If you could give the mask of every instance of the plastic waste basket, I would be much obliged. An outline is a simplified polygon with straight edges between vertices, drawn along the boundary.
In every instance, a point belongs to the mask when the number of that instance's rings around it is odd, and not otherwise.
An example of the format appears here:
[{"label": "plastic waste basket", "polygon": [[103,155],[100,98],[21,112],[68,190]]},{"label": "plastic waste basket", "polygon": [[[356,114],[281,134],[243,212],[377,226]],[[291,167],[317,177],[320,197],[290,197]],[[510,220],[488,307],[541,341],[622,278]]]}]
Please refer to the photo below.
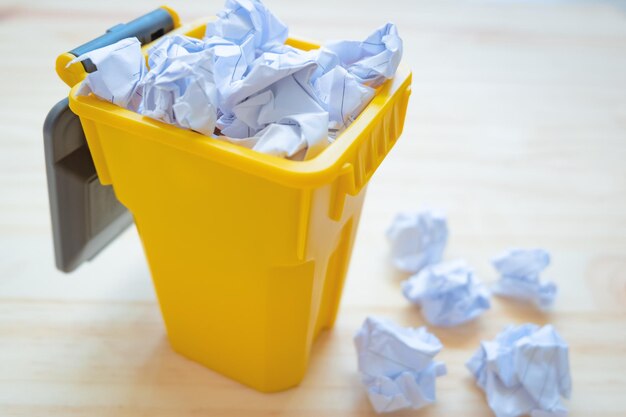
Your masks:
[{"label": "plastic waste basket", "polygon": [[[62,158],[55,154],[70,134],[67,128],[52,139],[59,124],[60,111],[50,113],[45,129],[49,184],[58,266],[68,271],[84,260],[91,258],[129,223],[124,207],[132,214],[145,251],[171,345],[177,352],[222,374],[264,392],[278,391],[297,385],[304,376],[312,345],[319,332],[332,326],[336,316],[368,181],[401,134],[410,91],[411,72],[400,65],[396,77],[382,85],[368,107],[325,151],[309,161],[293,161],[270,156],[151,119],[92,96],[76,96],[77,84],[85,75],[85,65],[78,63],[66,68],[67,61],[82,52],[78,49],[58,57],[57,72],[72,88],[69,94],[70,115],[78,115],[89,149],[79,143]],[[90,50],[129,36],[139,36],[146,50],[152,40],[170,31],[202,38],[207,20],[180,27],[176,14],[168,8],[157,9],[159,22],[139,19],[111,30],[108,34],[83,46]],[[95,169],[79,188],[84,195],[67,203],[65,182],[57,171],[72,165],[64,159],[78,158],[78,151]],[[84,216],[102,227],[82,227],[68,238],[66,211],[61,204],[83,204]],[[83,241],[69,265],[59,255],[77,235]],[[287,43],[305,50],[318,46],[292,38]],[[112,185],[113,192],[97,190],[106,185]],[[116,208],[103,210],[99,205]],[[102,185],[93,182],[96,175]]]}]

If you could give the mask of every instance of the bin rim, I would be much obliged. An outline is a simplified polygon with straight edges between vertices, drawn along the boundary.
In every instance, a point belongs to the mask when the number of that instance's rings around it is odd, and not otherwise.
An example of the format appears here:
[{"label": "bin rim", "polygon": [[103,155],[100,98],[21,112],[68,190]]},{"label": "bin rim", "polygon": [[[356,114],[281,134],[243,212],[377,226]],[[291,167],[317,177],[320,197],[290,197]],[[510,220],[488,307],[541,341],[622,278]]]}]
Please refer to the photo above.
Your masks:
[{"label": "bin rim", "polygon": [[[72,87],[69,94],[69,106],[80,117],[123,130],[127,132],[207,159],[243,171],[289,186],[300,187],[314,187],[330,183],[343,171],[345,165],[353,159],[352,155],[367,138],[366,131],[370,131],[382,122],[382,117],[386,109],[400,99],[400,96],[410,92],[412,72],[401,63],[394,77],[378,88],[374,97],[357,118],[326,148],[313,158],[303,161],[297,161],[266,154],[196,132],[165,123],[137,113],[104,100],[92,94],[85,96],[77,95],[80,83]],[[203,34],[207,22],[216,17],[208,17],[180,27],[164,36],[183,34],[194,37]],[[291,37],[285,43],[305,49],[320,48],[320,44]],[[153,43],[142,46],[144,55]]]}]

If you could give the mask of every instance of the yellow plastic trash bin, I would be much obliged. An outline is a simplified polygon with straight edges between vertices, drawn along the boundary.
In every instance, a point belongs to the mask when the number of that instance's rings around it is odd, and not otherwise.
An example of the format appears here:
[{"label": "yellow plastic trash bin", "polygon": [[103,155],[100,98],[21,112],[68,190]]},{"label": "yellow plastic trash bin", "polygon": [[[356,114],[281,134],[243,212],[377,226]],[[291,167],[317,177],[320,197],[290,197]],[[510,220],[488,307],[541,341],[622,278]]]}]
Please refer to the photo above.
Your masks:
[{"label": "yellow plastic trash bin", "polygon": [[[395,78],[385,83],[361,115],[320,155],[308,161],[293,161],[263,154],[148,118],[92,96],[77,96],[77,83],[86,75],[80,63],[65,69],[71,53],[59,56],[57,68],[59,74],[72,88],[69,94],[69,108],[79,117],[100,184],[112,186],[115,196],[132,215],[143,244],[171,345],[177,352],[222,374],[264,392],[279,391],[297,385],[304,377],[312,345],[320,331],[331,327],[336,316],[368,181],[401,133],[410,92],[411,72],[400,66]],[[176,14],[163,7],[159,13],[169,15],[173,32],[202,38],[206,21],[180,27]],[[318,46],[291,38],[288,43],[299,48],[310,49]]]}]

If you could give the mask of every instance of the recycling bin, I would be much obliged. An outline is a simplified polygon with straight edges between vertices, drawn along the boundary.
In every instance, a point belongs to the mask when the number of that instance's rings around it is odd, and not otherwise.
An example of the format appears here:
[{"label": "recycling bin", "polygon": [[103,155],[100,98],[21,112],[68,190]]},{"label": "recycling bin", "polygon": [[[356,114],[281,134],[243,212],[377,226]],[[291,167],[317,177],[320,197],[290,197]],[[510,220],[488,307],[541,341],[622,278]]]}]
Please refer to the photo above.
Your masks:
[{"label": "recycling bin", "polygon": [[[401,65],[395,77],[382,85],[363,113],[329,146],[312,160],[294,161],[264,154],[154,120],[95,97],[77,95],[78,84],[89,70],[89,62],[66,65],[73,57],[132,35],[141,39],[144,53],[155,39],[175,33],[202,38],[208,18],[182,26],[175,12],[165,6],[130,23],[112,28],[107,34],[57,58],[58,75],[71,87],[68,98],[53,108],[45,122],[44,135],[56,260],[58,268],[68,272],[94,256],[134,221],[143,245],[171,346],[175,351],[226,376],[266,393],[296,386],[304,377],[313,343],[322,330],[330,328],[335,321],[368,182],[401,134],[410,93],[411,72]],[[296,39],[288,39],[289,45],[308,50],[319,46]]]}]

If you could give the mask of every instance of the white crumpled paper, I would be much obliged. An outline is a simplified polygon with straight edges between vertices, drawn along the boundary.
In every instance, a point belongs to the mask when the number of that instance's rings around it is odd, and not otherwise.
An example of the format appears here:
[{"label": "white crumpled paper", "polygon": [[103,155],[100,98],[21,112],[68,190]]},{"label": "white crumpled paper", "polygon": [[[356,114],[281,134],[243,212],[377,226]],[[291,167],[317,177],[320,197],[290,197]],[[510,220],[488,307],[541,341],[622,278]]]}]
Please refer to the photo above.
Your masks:
[{"label": "white crumpled paper", "polygon": [[435,378],[446,374],[446,366],[441,362],[434,362],[433,358],[442,350],[442,344],[435,336],[427,332],[426,328],[404,328],[387,319],[375,317],[368,317],[354,338],[358,356],[358,367],[371,404],[378,413],[389,412],[407,408],[418,409],[435,402]]},{"label": "white crumpled paper", "polygon": [[551,324],[540,327],[534,324],[526,324],[518,326],[509,326],[492,341],[482,341],[480,347],[466,365],[476,380],[477,385],[485,392],[489,406],[497,417],[515,417],[527,415],[534,417],[560,417],[568,414],[560,398],[570,398],[572,386],[569,368],[568,346]]},{"label": "white crumpled paper", "polygon": [[140,82],[147,71],[144,58],[141,51],[141,45],[137,38],[127,38],[105,47],[94,50],[79,56],[68,63],[68,67],[77,62],[81,62],[88,59],[96,66],[96,71],[89,73],[78,89],[78,95],[87,95],[91,93],[116,105],[137,111],[142,99],[142,92],[140,86]]},{"label": "white crumpled paper", "polygon": [[[247,98],[261,91],[275,83],[289,76],[309,67],[308,75],[315,67],[315,61],[310,54],[288,52],[279,54],[266,51],[253,61],[245,74],[240,79],[234,78],[234,72],[224,79],[216,79],[220,96],[220,110],[225,114],[230,114],[235,106]],[[304,82],[308,84],[308,77],[302,77]],[[307,84],[300,87],[304,89],[310,88]],[[290,111],[286,107],[283,111]]]},{"label": "white crumpled paper", "polygon": [[428,266],[402,283],[402,290],[405,297],[414,304],[421,306],[421,311],[426,320],[431,324],[444,327],[459,325],[474,319],[490,308],[489,293],[485,286],[475,277],[472,269],[462,260],[457,260]]},{"label": "white crumpled paper", "polygon": [[401,59],[403,46],[395,24],[388,23],[378,29],[363,41],[340,41],[329,43],[325,47],[336,54],[340,59],[340,64],[344,67],[361,82],[371,87],[376,87],[394,75]]},{"label": "white crumpled paper", "polygon": [[288,29],[261,1],[251,0],[226,0],[223,10],[217,13],[218,19],[207,24],[205,37],[209,38],[213,36],[219,37],[237,44],[244,44],[248,39],[255,50],[266,51],[274,47],[284,44],[288,36]]},{"label": "white crumpled paper", "polygon": [[333,138],[351,124],[372,99],[375,93],[374,89],[395,74],[402,55],[402,41],[398,35],[397,28],[392,24],[386,24],[375,31],[363,41],[335,41],[316,51],[318,67],[312,78],[313,85],[317,96],[324,107],[329,113],[329,134]]},{"label": "white crumpled paper", "polygon": [[543,310],[549,309],[553,305],[557,292],[557,285],[551,282],[541,283],[539,275],[549,264],[550,260],[549,253],[542,249],[510,249],[492,260],[493,267],[500,273],[500,279],[492,286],[492,292],[496,295],[516,299],[533,303],[539,308]]},{"label": "white crumpled paper", "polygon": [[88,76],[81,89],[80,94],[93,93],[103,98],[152,118],[221,139],[265,153],[296,160],[309,159],[320,153],[344,129],[353,121],[374,96],[374,87],[395,74],[402,50],[402,43],[394,26],[389,24],[377,30],[363,42],[335,42],[327,49],[304,51],[284,44],[288,36],[288,28],[259,0],[227,0],[224,9],[217,14],[217,19],[207,23],[205,37],[201,40],[179,35],[165,36],[147,52],[150,71],[146,69],[137,39],[127,39],[118,44],[91,52],[74,61],[90,58],[98,68],[97,72]]},{"label": "white crumpled paper", "polygon": [[[231,102],[236,103],[232,109],[225,107],[227,101],[223,101],[221,105],[222,115],[216,124],[228,141],[242,145],[264,153],[291,158],[300,152],[306,150],[305,160],[316,155],[328,145],[328,114],[321,106],[315,96],[309,83],[310,76],[315,67],[313,60],[302,55],[288,52],[280,55],[265,52],[259,59],[268,61],[259,64],[242,80],[239,87],[226,91],[234,93],[229,98]],[[240,102],[240,97],[247,97],[245,99]],[[224,90],[220,92],[224,98]]]},{"label": "white crumpled paper", "polygon": [[399,269],[406,272],[416,272],[428,265],[437,263],[441,260],[448,238],[448,230],[446,216],[439,211],[427,210],[423,210],[413,213],[405,212],[397,214],[386,234],[391,246],[391,253],[393,264]]},{"label": "white crumpled paper", "polygon": [[212,52],[202,48],[201,42],[196,40],[192,41],[182,36],[173,36],[165,38],[154,46],[149,52],[149,62],[151,62],[151,69],[140,83],[143,93],[143,99],[139,111],[146,116],[185,128],[194,130],[209,136],[213,134],[215,127],[218,98],[216,86],[213,82],[212,65]]},{"label": "white crumpled paper", "polygon": [[329,123],[328,128],[333,136],[340,132],[350,125],[367,105],[373,97],[375,93],[374,89],[366,85],[362,84],[351,74],[341,66],[337,66],[315,79],[313,85],[316,95],[322,103],[325,109],[329,114]]}]

